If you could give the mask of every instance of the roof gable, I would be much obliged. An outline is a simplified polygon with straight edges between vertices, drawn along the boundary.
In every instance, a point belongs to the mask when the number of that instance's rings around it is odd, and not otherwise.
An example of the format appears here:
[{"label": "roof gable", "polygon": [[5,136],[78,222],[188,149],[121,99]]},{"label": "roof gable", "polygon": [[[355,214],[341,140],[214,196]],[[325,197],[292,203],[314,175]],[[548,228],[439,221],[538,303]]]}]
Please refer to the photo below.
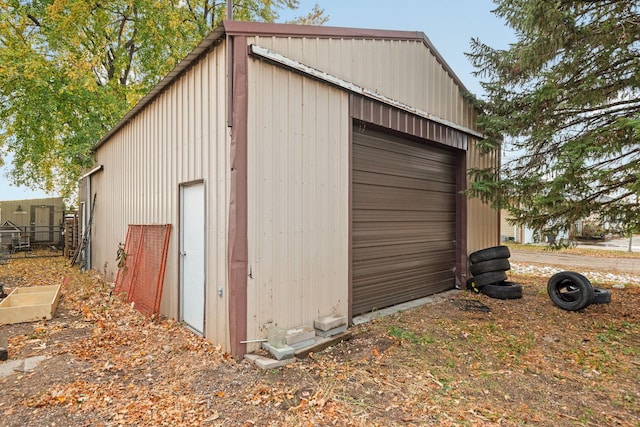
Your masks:
[{"label": "roof gable", "polygon": [[5,222],[0,225],[0,231],[21,231],[14,223],[9,220],[6,220]]},{"label": "roof gable", "polygon": [[228,36],[262,36],[332,38],[366,39],[421,41],[463,93],[468,91],[462,82],[453,71],[425,34],[418,31],[404,31],[304,25],[253,22],[224,20],[222,25],[211,32],[183,59],[149,92],[137,102],[135,106],[125,114],[119,122],[111,129],[94,145],[93,150],[97,149],[149,104],[179,77],[201,59],[205,54],[218,45]]}]

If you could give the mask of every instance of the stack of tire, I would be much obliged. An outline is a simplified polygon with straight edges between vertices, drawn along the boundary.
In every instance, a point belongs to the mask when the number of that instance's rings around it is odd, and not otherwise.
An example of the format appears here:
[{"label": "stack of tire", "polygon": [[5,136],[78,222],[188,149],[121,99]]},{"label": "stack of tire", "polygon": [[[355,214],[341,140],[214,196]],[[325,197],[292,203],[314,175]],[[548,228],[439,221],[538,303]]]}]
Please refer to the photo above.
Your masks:
[{"label": "stack of tire", "polygon": [[467,288],[471,287],[492,298],[501,299],[516,299],[522,297],[522,287],[520,284],[508,281],[506,271],[510,270],[510,264],[509,260],[510,254],[509,248],[505,246],[495,246],[474,252],[469,255],[471,277],[467,283]]},{"label": "stack of tire", "polygon": [[584,276],[578,273],[571,271],[563,271],[553,275],[549,280],[547,286],[547,292],[553,303],[564,310],[573,311],[581,310],[591,304],[606,304],[611,302],[611,294],[609,290],[597,287],[593,287],[590,281]]}]

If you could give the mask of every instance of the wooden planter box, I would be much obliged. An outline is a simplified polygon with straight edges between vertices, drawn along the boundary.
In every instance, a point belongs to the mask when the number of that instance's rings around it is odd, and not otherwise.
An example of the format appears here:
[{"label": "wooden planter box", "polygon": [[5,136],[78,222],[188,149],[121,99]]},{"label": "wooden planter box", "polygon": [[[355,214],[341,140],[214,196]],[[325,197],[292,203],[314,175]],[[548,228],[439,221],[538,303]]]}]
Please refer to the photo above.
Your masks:
[{"label": "wooden planter box", "polygon": [[60,291],[61,285],[51,285],[49,286],[39,286],[19,288],[14,289],[0,304],[0,325],[35,321],[40,320],[51,319],[55,314],[60,296]]}]

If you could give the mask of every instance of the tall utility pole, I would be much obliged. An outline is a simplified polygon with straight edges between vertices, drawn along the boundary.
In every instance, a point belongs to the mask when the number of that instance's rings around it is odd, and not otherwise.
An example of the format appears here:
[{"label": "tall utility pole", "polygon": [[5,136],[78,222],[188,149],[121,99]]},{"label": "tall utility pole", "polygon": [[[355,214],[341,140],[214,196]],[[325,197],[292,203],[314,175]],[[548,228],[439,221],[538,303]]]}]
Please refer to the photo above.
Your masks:
[{"label": "tall utility pole", "polygon": [[233,18],[233,1],[231,0],[227,0],[226,2],[227,20],[232,20]]}]

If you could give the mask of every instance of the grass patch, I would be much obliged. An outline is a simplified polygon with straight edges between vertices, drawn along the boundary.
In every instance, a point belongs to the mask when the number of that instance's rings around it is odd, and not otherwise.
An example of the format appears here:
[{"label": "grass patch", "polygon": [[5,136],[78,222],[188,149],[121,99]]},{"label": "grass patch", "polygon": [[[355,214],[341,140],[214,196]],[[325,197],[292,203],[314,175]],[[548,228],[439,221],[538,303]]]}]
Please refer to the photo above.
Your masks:
[{"label": "grass patch", "polygon": [[423,345],[429,344],[434,342],[434,338],[428,335],[420,335],[413,332],[409,330],[396,326],[392,326],[389,331],[389,335],[401,340],[404,341],[410,342],[414,344]]}]

